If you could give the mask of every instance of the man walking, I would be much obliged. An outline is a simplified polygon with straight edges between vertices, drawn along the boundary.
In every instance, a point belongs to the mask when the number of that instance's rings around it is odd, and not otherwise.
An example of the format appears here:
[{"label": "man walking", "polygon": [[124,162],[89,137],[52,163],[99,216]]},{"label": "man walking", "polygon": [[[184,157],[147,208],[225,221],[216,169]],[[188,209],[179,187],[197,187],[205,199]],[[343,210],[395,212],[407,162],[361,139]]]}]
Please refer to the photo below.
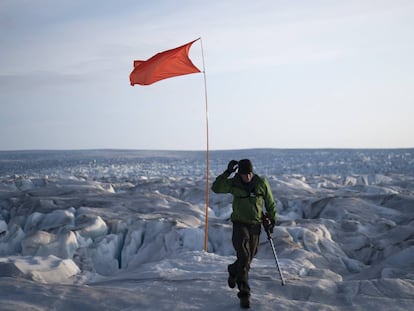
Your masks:
[{"label": "man walking", "polygon": [[[258,249],[261,226],[263,219],[263,206],[265,206],[267,213],[266,217],[270,222],[269,226],[272,233],[276,220],[276,207],[268,180],[253,173],[253,167],[250,159],[244,159],[239,161],[231,160],[228,165],[227,169],[213,181],[212,190],[216,193],[230,193],[233,195],[232,212],[231,219],[233,223],[232,243],[237,255],[236,261],[228,266],[228,284],[230,288],[235,288],[236,283],[239,291],[238,296],[240,300],[240,307],[245,308],[250,308],[250,287],[248,281],[248,275],[250,268],[251,261],[256,254]],[[237,171],[233,178],[229,176]]]}]

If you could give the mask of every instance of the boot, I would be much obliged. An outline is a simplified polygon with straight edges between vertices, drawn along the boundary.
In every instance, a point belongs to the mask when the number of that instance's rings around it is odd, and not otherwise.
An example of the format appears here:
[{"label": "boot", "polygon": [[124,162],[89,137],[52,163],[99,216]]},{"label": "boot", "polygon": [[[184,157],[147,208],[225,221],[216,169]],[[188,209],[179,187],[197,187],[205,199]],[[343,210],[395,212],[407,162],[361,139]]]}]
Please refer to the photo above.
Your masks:
[{"label": "boot", "polygon": [[250,288],[247,283],[240,283],[238,284],[240,292],[236,295],[239,297],[240,301],[240,307],[244,309],[250,308]]},{"label": "boot", "polygon": [[229,272],[228,281],[228,286],[233,289],[234,287],[235,289],[236,283],[236,279],[235,275],[234,275],[230,272],[231,268],[230,270],[230,264],[228,267],[228,274]]},{"label": "boot", "polygon": [[248,296],[245,296],[240,298],[240,307],[244,309],[246,309],[250,308],[250,301]]}]

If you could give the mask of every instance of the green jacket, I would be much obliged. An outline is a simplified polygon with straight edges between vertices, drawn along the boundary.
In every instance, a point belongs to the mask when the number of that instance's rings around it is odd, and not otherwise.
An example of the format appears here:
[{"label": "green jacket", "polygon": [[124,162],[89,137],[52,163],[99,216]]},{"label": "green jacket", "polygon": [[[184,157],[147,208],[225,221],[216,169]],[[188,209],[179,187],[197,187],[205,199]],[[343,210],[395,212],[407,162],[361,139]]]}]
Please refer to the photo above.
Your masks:
[{"label": "green jacket", "polygon": [[233,178],[229,178],[229,174],[225,171],[223,174],[219,175],[213,183],[212,187],[212,191],[216,193],[231,193],[233,196],[233,202],[232,204],[233,212],[230,220],[248,224],[261,224],[262,220],[263,204],[265,207],[270,219],[276,221],[276,205],[274,201],[270,186],[267,180],[255,174],[252,180],[249,184],[244,184],[239,174],[236,174]]}]

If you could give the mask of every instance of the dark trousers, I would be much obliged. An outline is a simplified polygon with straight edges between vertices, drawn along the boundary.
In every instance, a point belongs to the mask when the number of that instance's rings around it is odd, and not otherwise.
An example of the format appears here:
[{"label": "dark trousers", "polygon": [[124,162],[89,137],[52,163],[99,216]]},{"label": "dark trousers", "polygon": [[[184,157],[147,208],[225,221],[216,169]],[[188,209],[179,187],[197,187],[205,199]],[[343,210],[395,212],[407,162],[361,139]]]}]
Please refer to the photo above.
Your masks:
[{"label": "dark trousers", "polygon": [[239,290],[238,297],[250,297],[250,289],[248,281],[248,274],[250,269],[250,265],[253,258],[257,253],[261,229],[261,225],[250,225],[237,222],[233,222],[233,229],[232,240],[233,246],[236,251],[237,258],[235,262],[228,266],[228,271],[236,280],[236,281]]}]

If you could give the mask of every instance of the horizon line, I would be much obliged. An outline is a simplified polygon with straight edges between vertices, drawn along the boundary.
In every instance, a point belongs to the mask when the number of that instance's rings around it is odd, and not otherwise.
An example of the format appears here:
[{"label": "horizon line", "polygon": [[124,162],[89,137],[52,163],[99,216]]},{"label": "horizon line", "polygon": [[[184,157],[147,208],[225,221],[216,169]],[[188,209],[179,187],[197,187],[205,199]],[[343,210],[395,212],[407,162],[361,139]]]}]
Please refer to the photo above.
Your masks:
[{"label": "horizon line", "polygon": [[[62,148],[41,148],[37,149],[8,149],[0,150],[0,152],[46,152],[48,151],[53,152],[76,151],[139,151],[162,152],[206,152],[206,150],[200,149],[151,149],[145,148],[141,149],[133,148],[76,148],[72,149]],[[209,152],[234,151],[244,151],[255,150],[259,151],[270,150],[409,150],[414,149],[414,147],[389,147],[385,148],[377,147],[253,147],[251,148],[220,149],[210,149]]]}]

